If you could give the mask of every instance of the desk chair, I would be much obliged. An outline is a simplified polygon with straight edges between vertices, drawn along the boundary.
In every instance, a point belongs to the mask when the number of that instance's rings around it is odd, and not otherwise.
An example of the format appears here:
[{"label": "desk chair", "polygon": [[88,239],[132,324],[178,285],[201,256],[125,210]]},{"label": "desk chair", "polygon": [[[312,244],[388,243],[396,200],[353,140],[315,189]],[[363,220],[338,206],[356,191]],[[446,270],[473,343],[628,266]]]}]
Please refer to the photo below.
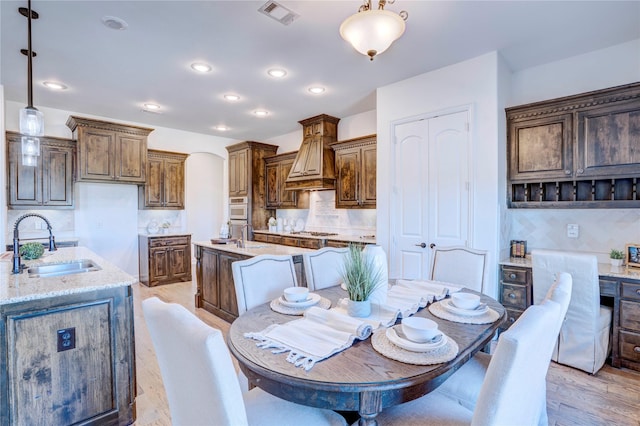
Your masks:
[{"label": "desk chair", "polygon": [[341,284],[343,280],[341,274],[344,263],[345,255],[349,252],[349,248],[340,248],[326,247],[312,252],[303,254],[303,262],[307,285],[310,291],[314,291],[334,286]]},{"label": "desk chair", "polygon": [[597,259],[595,255],[549,250],[532,250],[533,294],[534,303],[539,303],[546,293],[549,285],[556,273],[565,272],[571,274],[573,281],[573,287],[570,305],[567,312],[567,320],[563,325],[552,357],[554,361],[594,374],[601,369],[608,355],[612,320],[612,308],[600,305],[600,294]]},{"label": "desk chair", "polygon": [[302,421],[307,425],[346,425],[344,418],[333,411],[300,405],[277,398],[256,387],[242,395],[231,358],[221,332],[207,325],[181,305],[163,302],[154,296],[142,302],[143,313],[152,339],[168,399],[172,421],[174,425],[269,425],[298,425]]},{"label": "desk chair", "polygon": [[294,286],[298,286],[294,264],[291,256],[283,255],[259,255],[246,260],[233,262],[232,269],[239,315],[256,306],[270,301],[282,295],[285,288]]},{"label": "desk chair", "polygon": [[487,256],[487,251],[477,250],[461,246],[452,246],[450,247],[436,247],[433,251],[433,260],[431,274],[431,280],[443,281],[465,286],[465,287],[479,292],[483,292],[487,270],[486,266]]},{"label": "desk chair", "polygon": [[[465,407],[458,401],[437,390],[413,401],[386,409],[376,418],[381,425],[423,426],[434,425],[529,425],[545,424],[547,412],[542,410],[546,403],[546,377],[552,349],[563,319],[563,305],[551,299],[539,305],[531,305],[507,331],[501,334],[494,354],[491,358],[482,380],[476,404],[473,408]],[[559,290],[555,296],[568,305],[570,292]],[[471,377],[468,386],[476,385]]]}]

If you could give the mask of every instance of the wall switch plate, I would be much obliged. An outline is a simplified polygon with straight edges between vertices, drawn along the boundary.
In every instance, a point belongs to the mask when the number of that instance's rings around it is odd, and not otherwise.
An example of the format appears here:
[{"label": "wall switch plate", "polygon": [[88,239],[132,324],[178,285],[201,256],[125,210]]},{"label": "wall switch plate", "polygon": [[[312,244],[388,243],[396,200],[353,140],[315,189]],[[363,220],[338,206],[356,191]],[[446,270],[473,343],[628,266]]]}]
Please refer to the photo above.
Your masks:
[{"label": "wall switch plate", "polygon": [[579,236],[579,225],[577,224],[568,224],[567,227],[567,237],[570,238],[578,238]]}]

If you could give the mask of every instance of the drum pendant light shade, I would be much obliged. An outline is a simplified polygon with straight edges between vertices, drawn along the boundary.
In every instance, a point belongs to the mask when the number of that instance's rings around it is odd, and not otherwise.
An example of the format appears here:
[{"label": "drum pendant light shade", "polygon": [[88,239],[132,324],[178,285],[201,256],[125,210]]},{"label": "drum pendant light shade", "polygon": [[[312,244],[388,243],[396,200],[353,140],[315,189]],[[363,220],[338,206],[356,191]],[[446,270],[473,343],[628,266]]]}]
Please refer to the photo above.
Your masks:
[{"label": "drum pendant light shade", "polygon": [[369,56],[372,61],[374,56],[383,52],[389,48],[393,42],[399,38],[405,32],[405,21],[397,14],[389,11],[381,10],[366,10],[357,13],[347,18],[340,26],[340,33],[343,39],[347,40],[359,53]]}]

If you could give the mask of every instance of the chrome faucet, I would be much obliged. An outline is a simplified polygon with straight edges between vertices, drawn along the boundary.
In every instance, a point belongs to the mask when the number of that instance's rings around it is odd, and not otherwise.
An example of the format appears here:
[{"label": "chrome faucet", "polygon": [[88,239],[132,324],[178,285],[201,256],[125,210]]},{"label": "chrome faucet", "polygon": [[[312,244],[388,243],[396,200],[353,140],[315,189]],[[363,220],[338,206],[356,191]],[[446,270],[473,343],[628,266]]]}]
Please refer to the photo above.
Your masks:
[{"label": "chrome faucet", "polygon": [[28,213],[23,215],[17,219],[14,226],[13,237],[13,269],[12,273],[15,274],[21,273],[24,268],[24,265],[21,265],[19,250],[19,242],[20,242],[18,229],[20,222],[26,218],[31,217],[38,217],[45,221],[47,228],[49,232],[49,251],[54,251],[57,249],[55,243],[55,239],[52,233],[52,228],[50,222],[43,216],[39,214],[35,213]]},{"label": "chrome faucet", "polygon": [[249,229],[253,225],[249,224],[242,224],[241,227],[241,240],[236,243],[238,248],[244,248],[245,246],[245,228],[247,235],[246,240],[248,240],[249,236]]}]

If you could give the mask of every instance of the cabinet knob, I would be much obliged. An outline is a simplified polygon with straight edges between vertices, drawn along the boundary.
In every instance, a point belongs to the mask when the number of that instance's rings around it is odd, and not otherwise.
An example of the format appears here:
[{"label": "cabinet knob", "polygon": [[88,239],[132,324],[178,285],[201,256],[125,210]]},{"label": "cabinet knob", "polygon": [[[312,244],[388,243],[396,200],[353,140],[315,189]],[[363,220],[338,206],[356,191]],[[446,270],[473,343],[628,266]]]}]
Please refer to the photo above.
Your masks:
[{"label": "cabinet knob", "polygon": [[570,170],[566,170],[564,171],[565,175],[571,175],[571,171]]},{"label": "cabinet knob", "polygon": [[640,353],[640,346],[635,346],[634,348],[634,352],[639,353]]},{"label": "cabinet knob", "polygon": [[514,273],[511,273],[509,276],[510,279],[514,279],[518,276]]},{"label": "cabinet knob", "polygon": [[516,295],[513,293],[509,293],[508,296],[509,298],[514,299],[516,298]]},{"label": "cabinet knob", "polygon": [[515,318],[513,317],[509,317],[508,320],[510,323],[514,323],[515,322]]},{"label": "cabinet knob", "polygon": [[640,289],[637,289],[636,292],[636,294],[640,295]]}]

